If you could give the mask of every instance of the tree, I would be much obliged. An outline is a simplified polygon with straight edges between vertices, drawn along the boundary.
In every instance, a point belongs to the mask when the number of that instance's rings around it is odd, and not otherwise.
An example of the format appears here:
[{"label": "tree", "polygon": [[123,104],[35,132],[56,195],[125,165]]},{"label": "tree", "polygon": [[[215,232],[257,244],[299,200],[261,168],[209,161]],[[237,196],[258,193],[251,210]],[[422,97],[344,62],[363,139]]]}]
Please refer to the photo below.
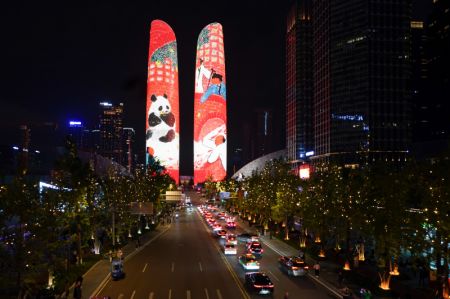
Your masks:
[{"label": "tree", "polygon": [[7,247],[6,254],[10,263],[10,269],[14,271],[16,275],[16,285],[20,290],[21,297],[29,291],[32,285],[32,280],[28,280],[36,272],[36,262],[33,257],[39,252],[39,248],[35,248],[37,241],[35,233],[37,226],[38,215],[37,210],[39,206],[39,198],[38,189],[34,183],[26,182],[22,174],[18,175],[9,186],[3,186],[0,201],[0,211],[2,211],[4,222],[2,226],[3,241]]},{"label": "tree", "polygon": [[69,217],[70,222],[66,224],[73,233],[73,239],[76,245],[77,259],[77,263],[82,263],[82,245],[84,240],[87,240],[87,236],[82,236],[83,228],[89,228],[89,217],[85,212],[89,201],[93,199],[88,197],[87,191],[92,189],[93,176],[93,172],[89,164],[82,162],[78,156],[76,146],[70,138],[66,138],[66,150],[64,154],[55,164],[55,173],[54,177],[63,195],[65,204],[65,212]]}]

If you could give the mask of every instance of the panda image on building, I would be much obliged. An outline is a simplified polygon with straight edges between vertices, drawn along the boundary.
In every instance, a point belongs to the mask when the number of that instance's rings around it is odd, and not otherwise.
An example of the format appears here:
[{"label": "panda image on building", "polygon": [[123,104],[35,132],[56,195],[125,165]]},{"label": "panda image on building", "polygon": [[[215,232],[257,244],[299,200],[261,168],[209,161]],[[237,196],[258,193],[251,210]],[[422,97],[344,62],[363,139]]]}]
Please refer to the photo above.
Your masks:
[{"label": "panda image on building", "polygon": [[148,153],[157,158],[167,166],[171,166],[176,161],[178,161],[178,137],[176,131],[175,115],[172,112],[170,103],[166,94],[157,96],[153,94],[151,97],[151,104],[148,113],[148,128],[146,132],[146,146],[148,150]]}]

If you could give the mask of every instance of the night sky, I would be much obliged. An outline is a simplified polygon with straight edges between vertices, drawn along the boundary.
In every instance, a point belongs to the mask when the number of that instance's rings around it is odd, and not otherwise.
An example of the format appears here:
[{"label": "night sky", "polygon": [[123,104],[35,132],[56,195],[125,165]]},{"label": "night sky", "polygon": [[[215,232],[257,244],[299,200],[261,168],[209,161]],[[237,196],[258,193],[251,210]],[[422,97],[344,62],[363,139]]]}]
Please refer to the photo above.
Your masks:
[{"label": "night sky", "polygon": [[[181,174],[192,174],[192,156],[194,73],[197,36],[203,27],[212,22],[223,24],[227,75],[227,86],[229,153],[242,143],[241,131],[244,121],[252,115],[254,108],[265,107],[274,109],[274,132],[284,132],[284,52],[285,18],[288,5],[282,1],[195,1],[147,1],[138,3],[110,1],[9,1],[0,8],[1,55],[0,126],[3,132],[2,144],[8,143],[7,136],[11,128],[21,124],[53,121],[63,125],[70,119],[83,120],[89,128],[97,124],[98,102],[107,100],[116,103],[123,102],[125,110],[124,125],[135,128],[137,135],[137,149],[144,151],[146,81],[150,24],[152,20],[160,19],[168,23],[176,34],[178,47],[181,132]],[[278,134],[274,143],[284,147],[284,134]]]}]

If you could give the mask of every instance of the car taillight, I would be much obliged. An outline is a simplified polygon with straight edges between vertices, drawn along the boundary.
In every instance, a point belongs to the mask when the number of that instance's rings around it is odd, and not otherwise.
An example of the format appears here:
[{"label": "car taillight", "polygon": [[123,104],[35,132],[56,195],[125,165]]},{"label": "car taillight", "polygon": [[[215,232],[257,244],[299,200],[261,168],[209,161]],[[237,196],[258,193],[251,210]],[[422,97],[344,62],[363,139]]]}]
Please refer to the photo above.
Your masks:
[{"label": "car taillight", "polygon": [[298,267],[292,267],[292,270],[298,270]]},{"label": "car taillight", "polygon": [[271,285],[254,285],[255,288],[272,288],[275,286]]}]

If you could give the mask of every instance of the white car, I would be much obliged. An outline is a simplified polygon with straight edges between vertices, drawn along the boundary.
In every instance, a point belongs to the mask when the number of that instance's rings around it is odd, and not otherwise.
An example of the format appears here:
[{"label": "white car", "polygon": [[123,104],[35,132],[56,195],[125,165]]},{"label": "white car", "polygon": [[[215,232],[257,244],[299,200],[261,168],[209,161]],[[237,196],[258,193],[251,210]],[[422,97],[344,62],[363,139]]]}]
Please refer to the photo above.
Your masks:
[{"label": "white car", "polygon": [[254,255],[250,254],[244,254],[246,255],[241,255],[238,259],[238,261],[246,271],[249,270],[258,270],[260,269],[260,265],[258,261],[256,261],[256,257]]},{"label": "white car", "polygon": [[228,243],[224,245],[224,254],[227,255],[235,255],[237,254],[237,250],[234,244]]}]

